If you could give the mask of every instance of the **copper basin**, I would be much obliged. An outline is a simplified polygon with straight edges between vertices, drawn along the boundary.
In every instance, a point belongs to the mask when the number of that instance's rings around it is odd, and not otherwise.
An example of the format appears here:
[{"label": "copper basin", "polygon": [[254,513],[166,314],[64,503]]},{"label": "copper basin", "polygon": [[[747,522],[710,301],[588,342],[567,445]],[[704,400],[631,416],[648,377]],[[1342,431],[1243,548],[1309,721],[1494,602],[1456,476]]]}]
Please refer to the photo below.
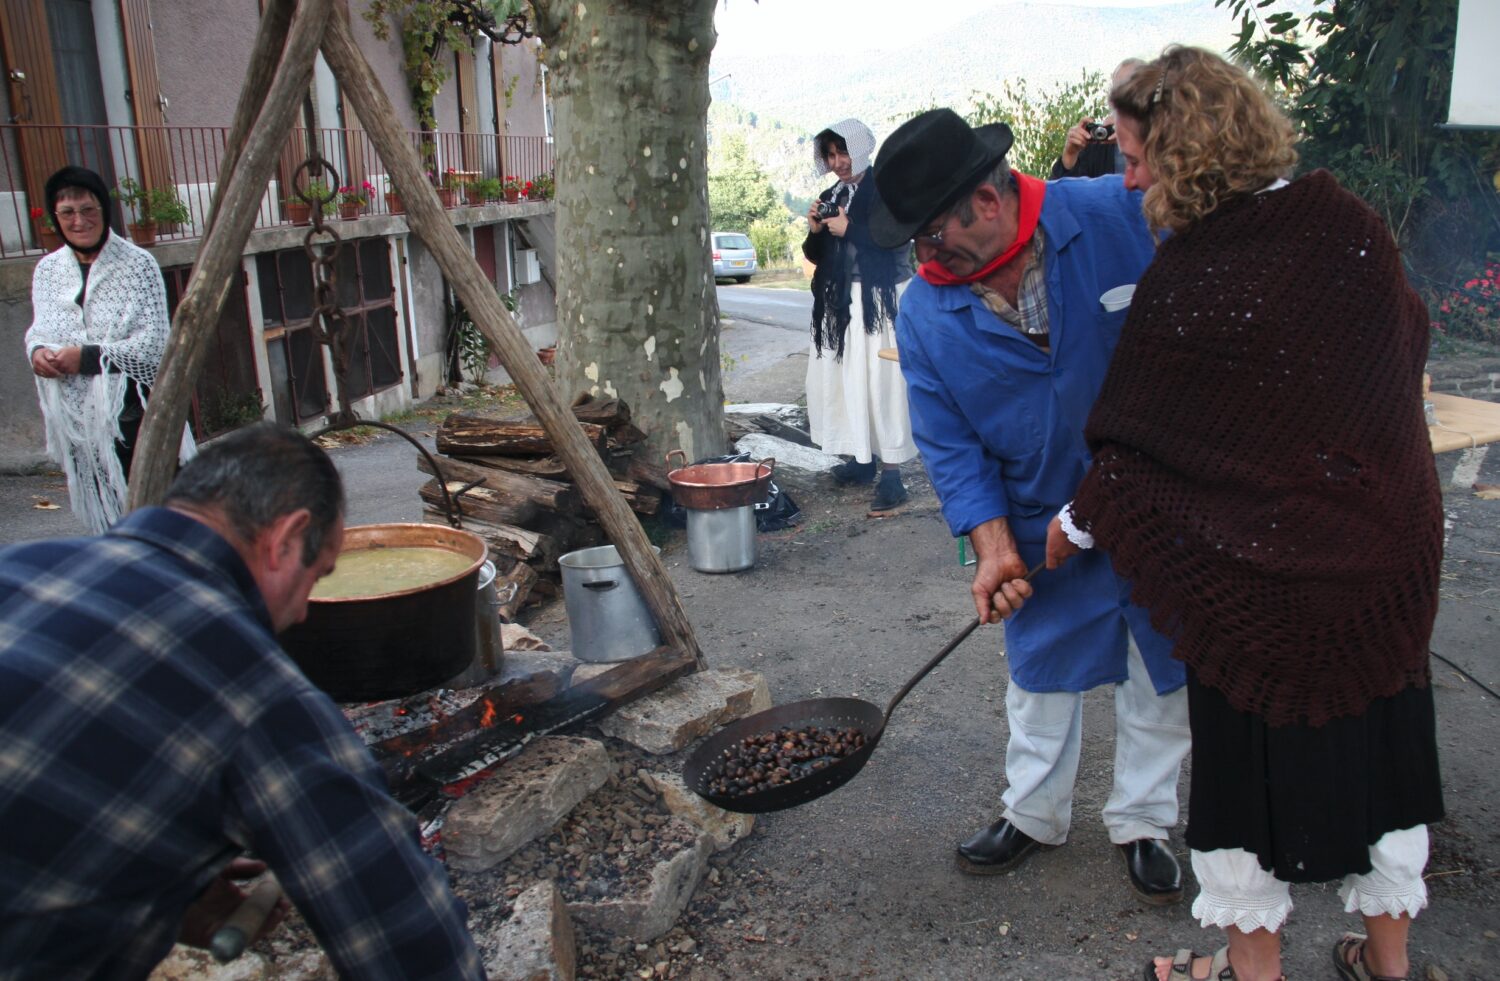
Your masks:
[{"label": "copper basin", "polygon": [[[775,463],[774,457],[757,462],[707,463],[681,466],[668,472],[667,476],[674,500],[682,507],[695,510],[721,510],[765,503]],[[674,456],[680,457],[685,464],[685,455],[679,449],[667,453],[666,464],[671,467]]]}]

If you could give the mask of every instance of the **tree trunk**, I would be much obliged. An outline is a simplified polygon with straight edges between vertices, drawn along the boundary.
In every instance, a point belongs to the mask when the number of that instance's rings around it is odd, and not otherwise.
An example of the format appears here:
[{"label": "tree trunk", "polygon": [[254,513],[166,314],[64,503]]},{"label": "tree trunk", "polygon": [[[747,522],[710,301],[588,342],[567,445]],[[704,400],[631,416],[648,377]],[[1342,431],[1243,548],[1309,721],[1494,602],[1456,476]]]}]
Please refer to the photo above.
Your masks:
[{"label": "tree trunk", "polygon": [[533,0],[537,27],[546,44],[557,141],[557,301],[560,338],[557,374],[562,391],[626,400],[634,423],[649,435],[645,455],[659,459],[669,449],[681,449],[690,461],[724,451],[718,308],[711,271],[706,154],[707,70],[714,41],[714,0]]}]

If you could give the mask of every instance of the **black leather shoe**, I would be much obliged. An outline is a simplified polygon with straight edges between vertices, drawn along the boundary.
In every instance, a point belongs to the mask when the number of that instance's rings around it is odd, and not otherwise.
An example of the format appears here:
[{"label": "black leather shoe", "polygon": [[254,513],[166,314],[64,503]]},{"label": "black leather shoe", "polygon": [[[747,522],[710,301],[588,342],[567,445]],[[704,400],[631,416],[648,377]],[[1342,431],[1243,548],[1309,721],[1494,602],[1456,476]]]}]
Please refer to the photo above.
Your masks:
[{"label": "black leather shoe", "polygon": [[1144,902],[1156,905],[1166,905],[1180,901],[1183,895],[1181,868],[1167,842],[1155,839],[1140,839],[1118,846],[1125,857],[1131,887]]},{"label": "black leather shoe", "polygon": [[1022,833],[1007,820],[1001,819],[957,846],[957,864],[962,872],[978,875],[990,875],[1003,873],[1019,866],[1034,852],[1051,848]]}]

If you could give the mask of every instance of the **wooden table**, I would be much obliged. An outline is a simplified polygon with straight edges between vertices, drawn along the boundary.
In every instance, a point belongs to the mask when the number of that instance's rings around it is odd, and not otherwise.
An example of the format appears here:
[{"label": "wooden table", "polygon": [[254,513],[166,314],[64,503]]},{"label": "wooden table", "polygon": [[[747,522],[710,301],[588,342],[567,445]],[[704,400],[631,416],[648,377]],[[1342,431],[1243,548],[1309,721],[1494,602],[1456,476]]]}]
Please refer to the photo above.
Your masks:
[{"label": "wooden table", "polygon": [[1460,449],[1465,449],[1493,442],[1500,441],[1500,404],[1441,393],[1429,393],[1426,398],[1434,404],[1437,424],[1428,427],[1434,454]]}]

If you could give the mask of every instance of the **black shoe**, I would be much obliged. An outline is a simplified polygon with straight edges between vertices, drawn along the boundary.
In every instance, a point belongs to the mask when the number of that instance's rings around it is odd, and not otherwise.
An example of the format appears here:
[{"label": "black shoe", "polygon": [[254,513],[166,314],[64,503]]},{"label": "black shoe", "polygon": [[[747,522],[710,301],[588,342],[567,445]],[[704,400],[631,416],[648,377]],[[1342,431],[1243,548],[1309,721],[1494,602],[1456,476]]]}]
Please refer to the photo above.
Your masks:
[{"label": "black shoe", "polygon": [[870,507],[871,512],[892,510],[907,501],[909,495],[901,480],[899,470],[885,470],[876,486],[876,492]]},{"label": "black shoe", "polygon": [[861,463],[853,461],[845,462],[834,466],[830,472],[836,483],[843,485],[860,485],[868,483],[875,478],[878,466],[873,458],[869,463]]},{"label": "black shoe", "polygon": [[957,848],[957,864],[962,872],[978,875],[990,875],[1003,873],[1019,866],[1034,852],[1051,848],[1022,833],[1007,820],[1001,819],[961,844]]},{"label": "black shoe", "polygon": [[1154,839],[1141,839],[1118,846],[1125,857],[1131,887],[1145,902],[1156,905],[1165,905],[1179,902],[1183,895],[1182,876],[1179,864],[1166,841]]}]

